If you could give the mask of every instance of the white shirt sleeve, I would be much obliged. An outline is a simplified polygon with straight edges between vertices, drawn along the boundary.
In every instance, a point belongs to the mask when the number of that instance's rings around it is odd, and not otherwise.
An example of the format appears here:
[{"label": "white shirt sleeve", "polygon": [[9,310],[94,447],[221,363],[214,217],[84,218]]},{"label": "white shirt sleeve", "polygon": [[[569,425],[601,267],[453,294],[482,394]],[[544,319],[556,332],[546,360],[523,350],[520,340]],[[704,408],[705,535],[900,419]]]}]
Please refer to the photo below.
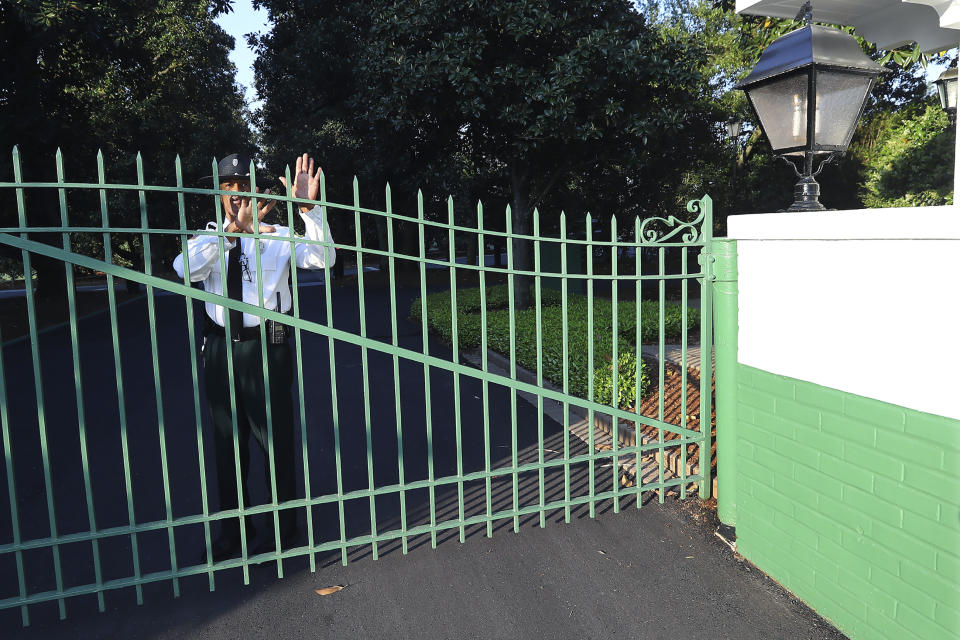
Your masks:
[{"label": "white shirt sleeve", "polygon": [[[189,259],[190,275],[190,282],[196,282],[205,280],[211,271],[217,264],[219,257],[219,237],[211,235],[201,235],[188,240],[186,253]],[[173,268],[182,279],[184,275],[184,257],[181,253],[174,261]],[[224,250],[228,251],[233,248],[235,243],[229,238],[224,238]],[[217,229],[216,223],[210,222],[207,226],[207,231],[213,231]]]},{"label": "white shirt sleeve", "polygon": [[326,220],[325,210],[318,206],[316,206],[308,212],[300,214],[305,223],[306,230],[305,238],[314,241],[328,241],[330,245],[295,243],[295,249],[296,266],[305,269],[317,269],[334,265],[336,257],[332,235]]}]

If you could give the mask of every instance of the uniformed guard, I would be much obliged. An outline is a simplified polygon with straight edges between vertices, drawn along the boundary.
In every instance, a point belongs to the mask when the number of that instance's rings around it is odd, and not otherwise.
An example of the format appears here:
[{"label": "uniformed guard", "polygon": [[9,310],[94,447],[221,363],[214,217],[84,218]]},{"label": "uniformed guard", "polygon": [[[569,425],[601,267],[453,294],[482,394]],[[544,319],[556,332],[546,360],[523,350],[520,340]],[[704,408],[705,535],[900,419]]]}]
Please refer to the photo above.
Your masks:
[{"label": "uniformed guard", "polygon": [[[335,262],[335,254],[324,208],[300,201],[296,202],[309,240],[328,241],[328,246],[271,239],[291,237],[292,229],[261,222],[275,206],[275,200],[258,200],[258,213],[254,215],[250,196],[221,194],[225,232],[243,234],[238,238],[222,238],[226,259],[226,279],[221,272],[220,239],[217,235],[200,235],[188,240],[189,280],[202,283],[205,291],[223,295],[257,306],[287,314],[293,305],[288,276],[292,262],[302,269],[320,269]],[[232,341],[233,375],[240,467],[240,486],[245,506],[250,504],[247,482],[251,433],[264,452],[268,494],[273,486],[267,453],[269,445],[259,317],[207,302],[203,352],[204,379],[213,425],[220,510],[229,510],[238,508],[238,481],[234,456],[233,422],[227,365],[227,340]],[[294,428],[292,396],[293,368],[286,326],[266,320],[268,371],[277,500],[281,502],[297,498],[294,466]],[[218,163],[219,187],[223,191],[250,192],[250,159],[234,153]],[[321,170],[307,154],[297,157],[292,195],[299,200],[317,200]],[[241,549],[240,518],[222,519],[220,533],[212,547],[212,559],[218,561],[238,555]],[[291,548],[298,540],[297,510],[289,508],[279,511],[281,548]],[[272,515],[269,530],[252,555],[276,550]],[[256,531],[250,517],[246,521],[248,545],[255,539]],[[259,255],[263,299],[258,296],[256,251]],[[174,268],[181,278],[184,274],[184,255],[175,258]],[[225,314],[230,313],[231,336],[225,333]],[[259,225],[259,247],[252,235],[254,223]],[[209,222],[206,230],[217,230],[216,222]]]}]

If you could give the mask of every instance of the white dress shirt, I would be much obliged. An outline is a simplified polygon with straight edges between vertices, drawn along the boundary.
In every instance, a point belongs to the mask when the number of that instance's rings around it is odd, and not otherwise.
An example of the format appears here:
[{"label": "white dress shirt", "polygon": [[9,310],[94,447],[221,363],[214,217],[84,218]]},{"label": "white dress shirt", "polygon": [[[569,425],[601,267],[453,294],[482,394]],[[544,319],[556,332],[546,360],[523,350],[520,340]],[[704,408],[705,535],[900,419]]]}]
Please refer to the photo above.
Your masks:
[{"label": "white dress shirt", "polygon": [[[251,233],[240,238],[242,253],[246,257],[249,282],[245,271],[242,278],[242,301],[276,311],[279,295],[280,312],[286,313],[292,307],[292,298],[288,282],[292,246],[298,268],[318,269],[335,263],[335,247],[270,239],[291,237],[291,229],[273,224],[274,232],[260,234],[260,262],[263,286],[263,300],[258,302],[258,288],[255,240]],[[212,235],[200,235],[189,240],[187,246],[191,282],[202,282],[205,291],[219,295],[223,294],[219,245],[220,237]],[[312,210],[300,214],[306,225],[305,239],[333,242],[324,210],[316,205]],[[224,326],[224,307],[209,302],[205,304],[208,316],[219,326]],[[232,238],[223,238],[224,262],[229,270],[228,253],[235,245]],[[259,326],[259,316],[243,313],[243,327]],[[180,277],[184,277],[184,261],[182,253],[175,260],[173,266]],[[209,222],[206,230],[217,230],[216,222]]]}]

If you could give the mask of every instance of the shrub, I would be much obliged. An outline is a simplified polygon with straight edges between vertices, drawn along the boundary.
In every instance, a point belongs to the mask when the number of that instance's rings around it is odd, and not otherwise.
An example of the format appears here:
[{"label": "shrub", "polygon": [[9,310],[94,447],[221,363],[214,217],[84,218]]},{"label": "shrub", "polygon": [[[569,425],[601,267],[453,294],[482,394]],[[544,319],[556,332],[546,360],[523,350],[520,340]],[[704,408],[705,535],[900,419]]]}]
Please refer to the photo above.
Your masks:
[{"label": "shrub", "polygon": [[953,202],[954,130],[949,126],[946,114],[938,105],[925,104],[882,116],[885,120],[876,124],[880,132],[874,146],[864,152],[864,166],[863,201],[867,207],[911,207],[949,204]]},{"label": "shrub", "polygon": [[[580,397],[588,397],[590,375],[588,318],[589,302],[585,296],[570,294],[564,310],[561,294],[544,289],[540,308],[541,324],[541,364],[544,378],[559,386],[563,385],[564,352],[563,331],[565,313],[567,326],[567,381],[569,392]],[[593,299],[593,364],[594,400],[609,405],[613,396],[613,305],[609,299]],[[616,357],[618,365],[618,402],[621,407],[633,407],[637,394],[636,303],[629,301],[618,303],[618,345]],[[487,347],[504,355],[510,355],[510,313],[506,284],[486,289]],[[457,326],[459,348],[472,349],[482,345],[482,315],[479,288],[457,290]],[[517,364],[532,371],[537,372],[537,309],[531,308],[513,314],[516,340],[515,351]],[[427,316],[429,328],[447,342],[452,342],[452,317],[449,290],[427,295]],[[659,303],[643,300],[640,310],[641,341],[654,342],[659,338]],[[680,305],[668,303],[664,309],[664,340],[677,342],[682,334],[683,313]],[[699,309],[687,308],[687,329],[699,326]],[[640,362],[640,391],[649,387],[647,364]],[[418,298],[411,306],[411,318],[420,322],[421,302]]]}]

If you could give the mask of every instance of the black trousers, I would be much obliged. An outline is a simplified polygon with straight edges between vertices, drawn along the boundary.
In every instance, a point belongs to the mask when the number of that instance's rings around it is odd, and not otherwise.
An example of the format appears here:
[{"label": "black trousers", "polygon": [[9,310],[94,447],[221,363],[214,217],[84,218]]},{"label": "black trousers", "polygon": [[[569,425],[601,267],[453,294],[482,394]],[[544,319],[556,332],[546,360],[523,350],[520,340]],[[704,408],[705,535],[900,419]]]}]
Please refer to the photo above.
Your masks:
[{"label": "black trousers", "polygon": [[[235,392],[237,407],[237,446],[240,462],[240,482],[244,504],[249,507],[250,500],[247,482],[250,464],[250,434],[264,452],[267,495],[271,496],[272,484],[268,453],[269,441],[260,339],[232,342]],[[233,422],[230,401],[226,338],[215,333],[205,335],[203,356],[206,393],[213,421],[218,490],[221,510],[237,509],[238,505],[236,465],[234,454]],[[297,498],[294,452],[294,425],[291,392],[293,373],[291,350],[289,344],[267,344],[272,426],[272,437],[278,502]],[[294,508],[280,510],[279,518],[280,532],[285,533],[296,527],[297,513]],[[239,518],[222,520],[221,535],[239,537]]]}]

